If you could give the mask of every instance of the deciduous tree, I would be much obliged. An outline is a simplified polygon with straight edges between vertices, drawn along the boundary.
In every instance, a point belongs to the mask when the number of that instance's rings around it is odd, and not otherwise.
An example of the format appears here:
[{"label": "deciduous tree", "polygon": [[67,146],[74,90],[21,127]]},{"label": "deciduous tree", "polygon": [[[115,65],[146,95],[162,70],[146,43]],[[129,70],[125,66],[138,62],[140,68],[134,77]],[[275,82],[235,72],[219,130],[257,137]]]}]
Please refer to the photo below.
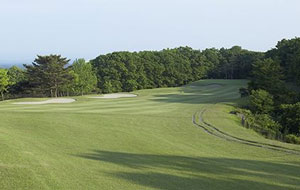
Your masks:
[{"label": "deciduous tree", "polygon": [[0,69],[0,91],[2,99],[3,101],[4,99],[4,93],[7,92],[7,89],[9,85],[9,77],[7,73],[8,71],[5,69]]},{"label": "deciduous tree", "polygon": [[253,113],[262,114],[267,114],[274,110],[273,104],[274,105],[272,94],[271,96],[267,91],[259,89],[260,90],[252,90],[250,97],[250,108]]},{"label": "deciduous tree", "polygon": [[74,88],[76,93],[78,93],[82,95],[86,93],[89,93],[96,88],[97,82],[97,78],[94,72],[91,64],[87,62],[83,59],[77,59],[79,60],[75,60],[72,66],[72,70],[74,71]]}]

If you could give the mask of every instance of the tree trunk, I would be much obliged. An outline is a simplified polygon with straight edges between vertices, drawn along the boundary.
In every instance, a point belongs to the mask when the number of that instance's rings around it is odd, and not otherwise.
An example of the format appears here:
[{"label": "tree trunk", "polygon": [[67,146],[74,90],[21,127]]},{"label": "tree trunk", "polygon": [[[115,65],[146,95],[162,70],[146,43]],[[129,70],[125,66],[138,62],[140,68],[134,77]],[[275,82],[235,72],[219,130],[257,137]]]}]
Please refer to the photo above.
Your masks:
[{"label": "tree trunk", "polygon": [[55,91],[55,98],[59,97],[58,96],[58,90],[56,86]]},{"label": "tree trunk", "polygon": [[59,97],[58,96],[58,86],[57,79],[55,79],[55,84],[54,82],[55,86],[54,84],[55,90],[55,98]]},{"label": "tree trunk", "polygon": [[5,93],[1,92],[2,101],[4,101],[4,94]]}]

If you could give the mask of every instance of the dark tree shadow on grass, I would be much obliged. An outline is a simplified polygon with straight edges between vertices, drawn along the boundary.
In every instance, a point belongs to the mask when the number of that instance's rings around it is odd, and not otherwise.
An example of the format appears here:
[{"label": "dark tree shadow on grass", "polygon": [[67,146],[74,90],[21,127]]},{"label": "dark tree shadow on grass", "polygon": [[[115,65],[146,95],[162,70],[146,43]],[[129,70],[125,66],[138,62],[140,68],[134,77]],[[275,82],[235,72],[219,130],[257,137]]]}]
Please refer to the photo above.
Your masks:
[{"label": "dark tree shadow on grass", "polygon": [[300,189],[300,162],[288,163],[284,164],[251,160],[232,159],[224,158],[191,157],[168,155],[134,154],[129,153],[102,151],[94,151],[91,153],[77,155],[82,158],[99,161],[99,163],[106,162],[129,168],[128,172],[124,172],[124,168],[119,172],[106,174],[114,177],[126,180],[133,183],[156,189],[167,190],[188,189],[186,190],[213,189],[268,189],[272,190],[279,189]]}]

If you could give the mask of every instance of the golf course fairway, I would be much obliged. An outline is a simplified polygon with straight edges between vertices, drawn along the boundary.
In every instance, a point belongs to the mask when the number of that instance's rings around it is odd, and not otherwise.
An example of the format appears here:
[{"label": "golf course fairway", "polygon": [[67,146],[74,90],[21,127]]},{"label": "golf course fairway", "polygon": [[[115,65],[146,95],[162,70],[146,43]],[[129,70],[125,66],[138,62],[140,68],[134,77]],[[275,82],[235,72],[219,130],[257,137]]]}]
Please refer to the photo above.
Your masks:
[{"label": "golf course fairway", "polygon": [[22,102],[46,101],[48,98],[26,98],[0,102],[0,190],[23,189],[34,190],[41,189],[70,190],[84,189],[105,190],[210,190],[218,189],[227,190],[254,190],[275,190],[280,189],[285,190],[300,189],[300,146],[267,139],[250,129],[242,128],[240,119],[236,115],[230,114],[236,102],[240,101],[239,88],[247,85],[247,80],[202,80],[183,87],[152,89],[132,92],[136,97],[113,99],[89,98],[89,96],[73,97],[76,101],[65,104],[48,104],[25,105],[15,103]]}]

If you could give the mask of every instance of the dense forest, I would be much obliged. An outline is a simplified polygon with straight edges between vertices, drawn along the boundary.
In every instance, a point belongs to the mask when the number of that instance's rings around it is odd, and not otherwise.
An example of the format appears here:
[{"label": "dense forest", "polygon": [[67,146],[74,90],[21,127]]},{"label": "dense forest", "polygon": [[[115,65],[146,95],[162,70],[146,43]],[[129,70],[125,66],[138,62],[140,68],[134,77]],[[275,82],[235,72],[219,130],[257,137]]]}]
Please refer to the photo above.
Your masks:
[{"label": "dense forest", "polygon": [[79,59],[70,64],[70,60],[60,55],[37,56],[32,64],[24,65],[24,69],[14,66],[8,69],[0,69],[0,91],[2,99],[24,97],[56,97],[74,95],[81,95],[93,93],[129,92],[134,90],[164,87],[177,87],[202,79],[250,79],[248,88],[243,88],[239,91],[246,101],[240,110],[244,125],[254,129],[269,138],[274,138],[293,143],[300,143],[300,69],[300,38],[279,41],[276,47],[266,52],[256,52],[243,49],[237,45],[231,48],[196,50],[189,47],[182,47],[171,49],[165,49],[161,51],[123,52],[116,52],[100,56],[87,62],[83,59]]},{"label": "dense forest", "polygon": [[240,89],[242,96],[250,96],[245,107],[248,110],[242,110],[243,116],[243,122],[246,127],[252,128],[269,138],[273,138],[285,141],[287,142],[300,144],[300,91],[299,87],[300,83],[300,38],[296,38],[289,40],[281,40],[274,49],[266,52],[263,58],[253,63],[251,72],[249,76],[251,80],[247,89]]},{"label": "dense forest", "polygon": [[181,47],[173,49],[168,49],[160,51],[145,51],[136,53],[124,52],[117,52],[105,55],[101,55],[95,59],[91,61],[97,75],[98,81],[98,88],[104,93],[124,91],[132,91],[138,89],[165,87],[172,87],[181,86],[193,81],[195,81],[206,78],[239,79],[247,78],[249,76],[252,69],[252,64],[263,57],[263,53],[247,51],[238,46],[235,46],[230,49],[207,49],[203,51],[195,50],[188,47]]}]

